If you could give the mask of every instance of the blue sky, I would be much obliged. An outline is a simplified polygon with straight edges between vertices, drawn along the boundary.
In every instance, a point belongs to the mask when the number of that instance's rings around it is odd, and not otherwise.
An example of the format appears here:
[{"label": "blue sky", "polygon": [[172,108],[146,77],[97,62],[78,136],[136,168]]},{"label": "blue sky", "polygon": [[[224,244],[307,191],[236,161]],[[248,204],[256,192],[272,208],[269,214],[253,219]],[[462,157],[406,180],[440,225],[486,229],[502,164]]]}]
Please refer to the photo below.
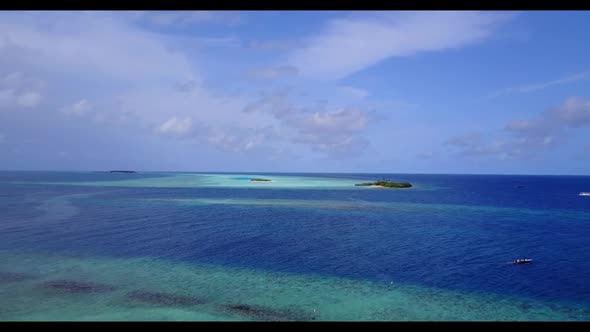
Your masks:
[{"label": "blue sky", "polygon": [[544,174],[590,174],[590,12],[462,12],[327,11],[275,12],[271,11],[89,12],[0,12],[0,170],[89,170],[124,169],[172,171],[226,171]]}]

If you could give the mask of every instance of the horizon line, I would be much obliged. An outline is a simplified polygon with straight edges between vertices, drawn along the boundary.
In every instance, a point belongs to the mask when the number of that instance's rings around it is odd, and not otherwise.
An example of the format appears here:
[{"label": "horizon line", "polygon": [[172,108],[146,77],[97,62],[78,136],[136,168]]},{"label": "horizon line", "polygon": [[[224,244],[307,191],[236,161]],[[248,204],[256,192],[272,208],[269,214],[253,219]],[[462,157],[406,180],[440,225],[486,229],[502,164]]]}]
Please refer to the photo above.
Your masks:
[{"label": "horizon line", "polygon": [[[283,171],[279,172],[273,171],[183,171],[179,170],[175,171],[165,170],[138,170],[128,169],[140,173],[198,173],[221,174],[254,174],[252,173],[263,174],[265,173],[270,174],[349,174],[389,174],[412,175],[467,175],[514,176],[590,176],[590,174],[538,174],[516,173],[422,173],[400,172],[395,173],[381,172],[325,172],[309,171],[305,172],[297,171]],[[0,172],[109,172],[113,170],[50,170],[36,169],[18,170],[0,169]]]}]

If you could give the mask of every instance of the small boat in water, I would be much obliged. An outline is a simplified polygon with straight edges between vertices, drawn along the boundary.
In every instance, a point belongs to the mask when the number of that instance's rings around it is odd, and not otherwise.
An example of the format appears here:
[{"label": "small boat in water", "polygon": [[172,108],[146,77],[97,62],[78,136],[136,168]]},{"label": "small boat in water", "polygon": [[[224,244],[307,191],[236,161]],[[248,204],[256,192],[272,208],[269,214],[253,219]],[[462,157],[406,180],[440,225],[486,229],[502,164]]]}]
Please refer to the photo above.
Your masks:
[{"label": "small boat in water", "polygon": [[581,196],[590,196],[590,192],[582,192],[578,195]]},{"label": "small boat in water", "polygon": [[513,261],[513,264],[527,264],[532,263],[533,260],[528,258],[523,258],[525,259],[517,259]]}]

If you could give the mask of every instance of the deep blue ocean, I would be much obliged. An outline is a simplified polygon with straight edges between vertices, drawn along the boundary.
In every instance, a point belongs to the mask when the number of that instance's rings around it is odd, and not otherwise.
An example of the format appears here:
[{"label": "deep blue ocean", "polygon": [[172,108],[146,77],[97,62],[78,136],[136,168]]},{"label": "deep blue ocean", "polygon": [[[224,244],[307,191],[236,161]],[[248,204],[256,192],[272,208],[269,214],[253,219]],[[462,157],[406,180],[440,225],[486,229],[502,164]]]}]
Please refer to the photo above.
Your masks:
[{"label": "deep blue ocean", "polygon": [[[131,180],[170,176],[175,174],[116,174],[85,172],[4,172],[0,173],[0,249],[9,252],[39,252],[78,257],[95,256],[118,258],[151,257],[167,261],[302,275],[333,277],[378,283],[391,282],[476,294],[493,294],[530,299],[551,303],[570,303],[590,308],[590,197],[579,196],[580,192],[590,192],[590,176],[456,175],[384,174],[279,174],[312,177],[376,180],[384,177],[414,183],[414,188],[407,190],[314,189],[202,187],[184,188],[71,185],[66,183]],[[265,204],[182,204],[183,200],[217,200],[230,199],[240,202],[261,202]],[[533,265],[509,265],[512,259],[534,258]],[[320,206],[305,202],[325,202]]]}]

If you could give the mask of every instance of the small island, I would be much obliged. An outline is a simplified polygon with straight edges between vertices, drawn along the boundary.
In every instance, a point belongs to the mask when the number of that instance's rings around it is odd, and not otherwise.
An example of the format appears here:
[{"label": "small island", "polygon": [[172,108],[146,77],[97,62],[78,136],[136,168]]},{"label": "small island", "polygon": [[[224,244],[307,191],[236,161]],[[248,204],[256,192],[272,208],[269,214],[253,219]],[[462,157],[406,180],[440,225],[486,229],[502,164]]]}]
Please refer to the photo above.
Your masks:
[{"label": "small island", "polygon": [[128,170],[111,170],[110,173],[137,173],[136,171]]},{"label": "small island", "polygon": [[408,182],[397,182],[387,181],[381,180],[383,181],[378,181],[365,183],[355,184],[355,186],[367,186],[374,187],[393,188],[408,188],[412,187],[412,184]]},{"label": "small island", "polygon": [[250,179],[250,181],[257,182],[271,182],[273,181],[269,179],[257,178],[252,178],[254,179]]}]

